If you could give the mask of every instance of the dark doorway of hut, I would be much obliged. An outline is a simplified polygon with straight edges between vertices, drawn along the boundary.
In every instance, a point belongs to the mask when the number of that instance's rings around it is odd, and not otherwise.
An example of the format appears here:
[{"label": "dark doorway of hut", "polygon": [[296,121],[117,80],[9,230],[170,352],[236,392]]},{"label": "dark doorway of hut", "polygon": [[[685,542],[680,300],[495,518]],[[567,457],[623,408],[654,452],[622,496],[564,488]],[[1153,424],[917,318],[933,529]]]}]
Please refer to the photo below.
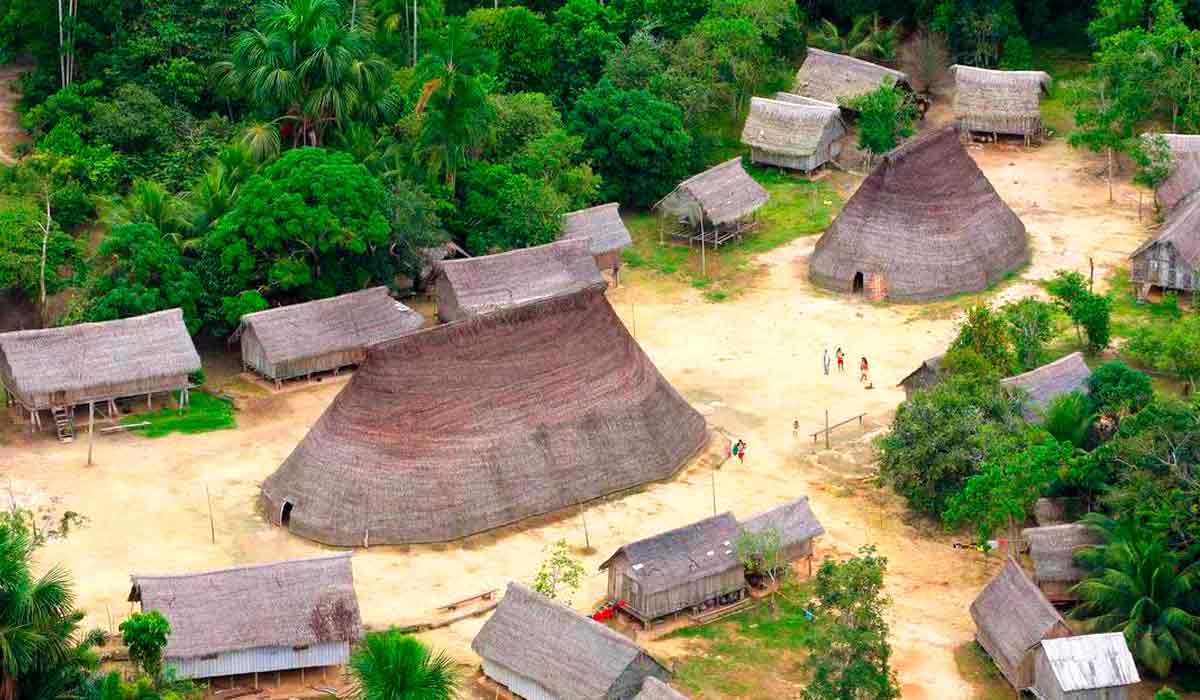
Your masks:
[{"label": "dark doorway of hut", "polygon": [[289,501],[284,501],[281,509],[280,520],[280,525],[285,528],[289,526],[291,513],[294,505]]},{"label": "dark doorway of hut", "polygon": [[862,295],[864,290],[864,274],[860,271],[855,274],[852,285],[852,293],[856,295]]}]

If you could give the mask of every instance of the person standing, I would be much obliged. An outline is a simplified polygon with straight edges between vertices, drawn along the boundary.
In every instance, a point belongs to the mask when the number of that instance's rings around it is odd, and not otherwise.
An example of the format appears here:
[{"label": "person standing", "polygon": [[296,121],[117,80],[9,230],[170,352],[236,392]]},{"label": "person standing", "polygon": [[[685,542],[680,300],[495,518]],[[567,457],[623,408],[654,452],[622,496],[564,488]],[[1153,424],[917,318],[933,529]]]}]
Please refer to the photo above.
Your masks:
[{"label": "person standing", "polygon": [[822,360],[823,370],[825,375],[828,376],[830,373],[830,355],[827,346],[823,352]]},{"label": "person standing", "polygon": [[744,463],[744,458],[746,450],[746,444],[744,440],[739,440],[738,445],[737,455],[740,463]]},{"label": "person standing", "polygon": [[861,358],[860,367],[860,382],[867,382],[869,375],[869,366],[867,358],[865,356]]},{"label": "person standing", "polygon": [[844,353],[842,348],[838,347],[836,351],[836,357],[837,365],[839,372],[844,372]]}]

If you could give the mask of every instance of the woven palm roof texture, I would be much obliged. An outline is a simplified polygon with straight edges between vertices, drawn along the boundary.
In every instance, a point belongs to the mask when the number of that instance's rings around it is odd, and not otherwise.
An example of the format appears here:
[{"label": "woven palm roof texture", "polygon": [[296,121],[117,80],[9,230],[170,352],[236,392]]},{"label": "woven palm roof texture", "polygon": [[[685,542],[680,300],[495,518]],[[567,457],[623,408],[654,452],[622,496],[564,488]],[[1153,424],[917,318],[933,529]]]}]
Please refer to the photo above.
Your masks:
[{"label": "woven palm roof texture", "polygon": [[1074,562],[1074,552],[1085,546],[1098,544],[1103,541],[1101,535],[1094,528],[1078,523],[1056,525],[1028,528],[1022,531],[1022,538],[1029,543],[1031,559],[1034,561],[1035,577],[1039,582],[1075,582],[1080,580],[1086,575],[1086,570]]},{"label": "woven palm roof texture", "polygon": [[877,89],[889,80],[898,85],[909,83],[908,77],[905,73],[857,58],[809,47],[806,57],[796,76],[792,92],[829,103],[841,104]]},{"label": "woven palm roof texture", "polygon": [[706,442],[705,422],[656,369],[610,307],[602,285],[417,332],[368,348],[366,361],[294,451],[262,485],[263,505],[277,523],[284,503],[291,503],[290,528],[294,533],[332,545],[435,542],[459,538],[669,476]]},{"label": "woven palm roof texture", "polygon": [[324,557],[259,564],[187,574],[132,576],[131,601],[140,601],[143,611],[157,610],[167,618],[172,628],[164,654],[169,658],[183,658],[262,647],[291,646],[338,641],[355,642],[363,633],[354,585],[349,551]]},{"label": "woven palm roof texture", "polygon": [[665,683],[657,678],[652,676],[646,678],[639,693],[632,700],[688,700],[686,696],[675,690]]},{"label": "woven palm roof texture", "polygon": [[1048,636],[1061,636],[1070,632],[1063,618],[1018,564],[1008,559],[1001,571],[980,593],[970,607],[970,614],[978,629],[986,634],[996,648],[988,650],[997,666],[1010,682],[1015,684],[1019,681],[1017,670],[1031,647]]},{"label": "woven palm roof texture", "polygon": [[1040,411],[1045,409],[1054,398],[1073,391],[1087,391],[1087,381],[1090,376],[1090,370],[1084,360],[1082,353],[1078,351],[1024,373],[1003,379],[1001,383],[1005,386],[1018,388],[1023,391],[1022,406],[1025,417],[1030,420],[1037,420]]},{"label": "woven palm roof texture", "polygon": [[780,544],[784,547],[810,540],[825,533],[824,529],[812,509],[807,496],[803,496],[744,520],[742,527],[750,532],[760,532],[771,527],[778,531],[781,539]]},{"label": "woven palm roof texture", "polygon": [[987,69],[963,65],[952,65],[949,70],[955,81],[953,112],[957,117],[981,116],[985,117],[994,116],[1040,118],[1040,104],[1042,95],[1053,82],[1049,74],[1041,71],[1015,71]]},{"label": "woven palm roof texture", "polygon": [[78,392],[89,388],[131,383],[192,373],[200,369],[201,361],[183,321],[181,309],[171,309],[125,319],[45,329],[17,331],[0,334],[0,371],[10,377],[14,385],[9,388],[20,394],[51,394],[55,392]]},{"label": "woven palm roof texture", "polygon": [[632,244],[631,236],[619,214],[619,203],[612,202],[565,214],[563,218],[563,239],[581,239],[588,240],[591,254],[595,256],[622,249]]},{"label": "woven palm roof texture", "polygon": [[960,143],[958,128],[952,125],[930,131],[888,153],[857,190],[819,240],[810,259],[810,279],[819,286],[845,292],[851,291],[856,273],[881,274],[885,278],[888,298],[903,300],[925,300],[987,288],[1030,259],[1025,226],[1002,199]]},{"label": "woven palm roof texture", "polygon": [[387,288],[380,286],[329,298],[275,308],[244,315],[241,320],[242,328],[251,328],[271,363],[300,360],[336,352],[356,349],[418,329],[424,324],[424,317],[389,296]]},{"label": "woven palm roof texture", "polygon": [[769,196],[765,189],[746,173],[742,165],[741,158],[737,157],[712,167],[683,181],[669,194],[654,206],[685,216],[694,216],[696,209],[702,213],[706,221],[719,225],[731,223],[751,214],[768,201]]},{"label": "woven palm roof texture", "polygon": [[845,135],[846,129],[837,107],[826,107],[801,104],[753,96],[741,136],[743,143],[765,151],[799,157],[811,156],[825,140],[831,141]]},{"label": "woven palm roof texture", "polygon": [[[676,586],[741,567],[737,554],[738,522],[731,513],[728,512],[624,545],[613,556],[624,553],[629,564],[625,574],[640,584],[642,595],[651,595]],[[606,570],[611,558],[599,567]]]},{"label": "woven palm roof texture", "polygon": [[1137,256],[1157,243],[1169,243],[1177,250],[1181,258],[1187,262],[1193,269],[1200,267],[1200,196],[1188,200],[1171,211],[1155,236],[1138,247],[1131,256]]},{"label": "woven palm roof texture", "polygon": [[775,92],[772,99],[783,102],[807,106],[840,109],[838,104],[825,101],[789,92],[779,91],[781,92]]}]

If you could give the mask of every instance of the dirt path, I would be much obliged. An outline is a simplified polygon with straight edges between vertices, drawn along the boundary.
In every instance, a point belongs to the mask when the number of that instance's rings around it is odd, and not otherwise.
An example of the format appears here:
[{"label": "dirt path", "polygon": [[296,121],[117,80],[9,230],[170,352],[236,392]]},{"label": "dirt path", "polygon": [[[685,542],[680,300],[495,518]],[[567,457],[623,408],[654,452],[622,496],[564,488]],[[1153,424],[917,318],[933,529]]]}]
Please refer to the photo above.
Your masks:
[{"label": "dirt path", "polygon": [[[609,298],[662,371],[719,431],[748,440],[746,464],[729,463],[715,475],[717,508],[746,516],[807,492],[827,531],[817,553],[851,553],[870,541],[888,558],[895,660],[906,698],[970,698],[972,689],[956,673],[952,651],[973,635],[966,608],[997,563],[953,548],[947,536],[923,533],[906,523],[900,505],[871,488],[846,492],[840,475],[862,473],[872,460],[869,448],[853,431],[837,434],[833,451],[814,450],[809,437],[792,438],[793,419],[808,433],[822,425],[826,408],[834,422],[865,411],[868,431],[884,426],[903,395],[894,384],[926,357],[942,351],[956,329],[952,306],[883,306],[857,302],[813,289],[806,280],[807,259],[816,241],[815,235],[761,256],[762,273],[755,290],[727,303],[706,304],[694,290],[631,270]],[[85,469],[86,440],[69,447],[8,432],[0,449],[0,487],[10,478],[17,498],[59,512],[70,509],[91,519],[87,525],[42,550],[44,563],[64,562],[79,578],[79,601],[95,625],[126,616],[129,573],[178,572],[319,553],[323,548],[268,526],[254,511],[258,485],[283,460],[333,397],[339,386],[320,386],[250,403],[236,431],[148,440],[131,436],[105,437],[97,444],[97,466]],[[1143,236],[1125,186],[1117,209],[1108,206],[1104,183],[1086,172],[1098,166],[1058,142],[1033,150],[994,147],[972,152],[997,188],[1027,224],[1036,253],[1022,280],[1002,290],[1002,298],[1034,290],[1033,281],[1062,266],[1087,271],[1087,257],[1096,258],[1098,279],[1134,249]],[[446,546],[376,547],[355,554],[355,579],[365,621],[377,628],[423,617],[440,604],[534,575],[546,546],[561,537],[582,548],[583,534],[577,515],[537,520]],[[582,555],[590,573],[574,602],[585,609],[604,595],[598,564],[624,542],[692,522],[712,513],[711,473],[694,466],[671,481],[589,507],[587,517],[594,553]],[[484,621],[472,618],[425,636],[465,661],[474,660],[468,645]],[[821,350],[844,347],[851,365],[845,375],[821,375]],[[875,389],[865,391],[852,372],[862,354],[871,359]],[[211,493],[217,543],[210,542],[206,489]],[[679,645],[648,643],[667,658],[682,652]]]},{"label": "dirt path", "polygon": [[20,96],[14,85],[22,73],[32,69],[32,64],[25,62],[16,62],[0,66],[0,163],[11,165],[15,162],[14,147],[29,140],[29,135],[21,128],[20,117],[15,108]]}]

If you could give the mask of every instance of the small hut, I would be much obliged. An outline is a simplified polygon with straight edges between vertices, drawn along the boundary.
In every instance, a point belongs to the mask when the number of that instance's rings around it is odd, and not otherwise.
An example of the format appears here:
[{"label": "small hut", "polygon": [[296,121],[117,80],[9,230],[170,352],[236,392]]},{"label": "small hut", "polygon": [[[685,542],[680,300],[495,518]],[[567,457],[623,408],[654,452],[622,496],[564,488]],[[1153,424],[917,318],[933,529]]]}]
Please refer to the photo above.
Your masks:
[{"label": "small hut", "polygon": [[729,512],[622,546],[599,567],[608,571],[608,595],[611,600],[625,600],[624,609],[648,628],[654,620],[685,610],[731,602],[741,599],[747,587],[743,566],[737,554],[738,522]]},{"label": "small hut", "polygon": [[1011,685],[1018,691],[1030,687],[1033,680],[1032,646],[1045,639],[1071,636],[1071,631],[1063,618],[1019,565],[1014,560],[1007,560],[1002,570],[980,593],[970,607],[970,614],[977,628],[976,639]]},{"label": "small hut", "polygon": [[756,213],[769,199],[767,191],[746,173],[739,156],[717,165],[682,182],[670,193],[656,203],[653,208],[658,213],[660,230],[666,230],[674,237],[715,247],[730,239],[740,240],[743,235],[757,228]]},{"label": "small hut", "polygon": [[926,360],[897,384],[905,389],[906,401],[911,400],[913,396],[918,390],[932,386],[938,382],[940,369],[945,354],[939,354]]},{"label": "small hut", "polygon": [[1022,536],[1029,545],[1031,557],[1034,563],[1034,577],[1041,590],[1052,603],[1064,603],[1077,599],[1069,590],[1088,573],[1074,561],[1074,555],[1080,548],[1101,543],[1102,539],[1095,529],[1079,523],[1072,523],[1023,529]]},{"label": "small hut", "polygon": [[955,64],[949,68],[956,85],[953,107],[954,116],[963,131],[1022,136],[1026,142],[1041,136],[1042,128],[1040,109],[1041,98],[1053,83],[1049,74],[1039,71],[1011,71],[987,69]]},{"label": "small hut", "polygon": [[237,331],[230,340],[240,340],[243,366],[275,382],[358,364],[364,359],[366,346],[416,330],[424,324],[424,317],[389,296],[387,288],[380,286],[334,297],[271,309],[244,315]]},{"label": "small hut", "polygon": [[1166,219],[1155,236],[1138,247],[1131,256],[1131,280],[1140,298],[1145,299],[1153,287],[1191,293],[1195,296],[1200,288],[1200,197],[1190,197],[1169,212]]},{"label": "small hut", "polygon": [[886,84],[893,84],[904,89],[909,89],[909,78],[905,73],[857,58],[809,47],[804,62],[797,73],[792,93],[829,103],[843,105]]},{"label": "small hut", "polygon": [[510,583],[502,600],[472,642],[472,648],[482,659],[483,674],[521,698],[542,700],[624,700],[635,696],[648,678],[669,680],[669,671],[627,637],[563,605],[515,583]]},{"label": "small hut", "polygon": [[1075,497],[1043,497],[1036,501],[1034,507],[1034,519],[1039,527],[1069,523],[1076,521],[1085,511],[1082,499]]},{"label": "small hut", "polygon": [[1046,700],[1128,700],[1130,687],[1141,681],[1134,660],[1122,633],[1103,633],[1042,640],[1032,651],[1034,675],[1032,691],[1036,697]]},{"label": "small hut", "polygon": [[117,413],[116,400],[144,395],[150,408],[152,394],[179,390],[181,403],[186,404],[190,374],[200,371],[201,361],[185,325],[181,309],[172,309],[125,319],[47,329],[18,331],[0,334],[0,380],[10,404],[15,404],[28,413],[31,427],[41,429],[43,411],[51,412],[61,439],[68,440],[74,435],[74,406],[94,403],[106,408],[110,416]]},{"label": "small hut", "polygon": [[163,655],[167,666],[175,669],[178,678],[204,678],[343,665],[348,661],[351,645],[363,636],[349,552],[322,557],[243,566],[190,574],[155,576],[133,575],[129,601],[140,603],[142,611],[156,610],[165,616],[173,628]]},{"label": "small hut", "polygon": [[438,264],[435,274],[439,319],[445,322],[455,321],[603,284],[603,279],[592,257],[589,240],[561,240],[553,243],[491,255],[444,261]]},{"label": "small hut", "polygon": [[860,294],[869,299],[921,301],[985,289],[1030,260],[1026,228],[1014,212],[1007,206],[962,145],[954,125],[935,129],[885,154],[818,241],[808,263],[812,283],[838,292]]},{"label": "small hut", "polygon": [[1086,392],[1090,370],[1084,361],[1082,353],[1077,351],[1057,360],[1024,373],[1000,380],[1003,386],[1017,390],[1025,419],[1032,422],[1041,422],[1041,412],[1057,397],[1075,391]]},{"label": "small hut", "polygon": [[848,132],[837,105],[821,103],[808,104],[757,97],[753,96],[742,134],[742,142],[751,147],[751,162],[806,172],[814,170],[841,154],[842,140]]},{"label": "small hut", "polygon": [[688,700],[687,697],[675,690],[658,678],[651,676],[646,678],[639,693],[632,700]]},{"label": "small hut", "polygon": [[807,496],[802,496],[745,520],[742,524],[742,528],[748,531],[758,533],[771,528],[780,534],[781,555],[788,562],[796,561],[800,559],[808,559],[811,567],[814,539],[826,533],[813,512]]},{"label": "small hut", "polygon": [[565,214],[563,218],[563,239],[583,239],[589,242],[590,251],[599,269],[608,269],[612,271],[615,284],[619,284],[619,271],[622,264],[620,254],[623,249],[632,245],[631,236],[619,214],[619,203],[613,202]]}]

